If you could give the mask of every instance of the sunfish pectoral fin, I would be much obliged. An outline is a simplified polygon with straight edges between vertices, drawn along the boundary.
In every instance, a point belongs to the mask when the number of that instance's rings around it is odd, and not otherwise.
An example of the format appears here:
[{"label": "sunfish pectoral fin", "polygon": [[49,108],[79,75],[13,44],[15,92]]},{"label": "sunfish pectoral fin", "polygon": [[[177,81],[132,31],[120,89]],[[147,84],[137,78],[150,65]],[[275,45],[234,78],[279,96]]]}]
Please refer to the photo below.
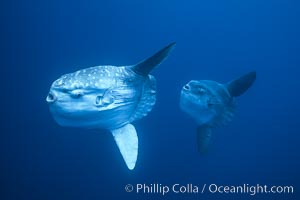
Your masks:
[{"label": "sunfish pectoral fin", "polygon": [[201,153],[206,153],[208,150],[211,140],[211,128],[208,126],[198,126],[197,129],[197,139],[198,151]]},{"label": "sunfish pectoral fin", "polygon": [[151,70],[162,62],[168,55],[175,45],[177,43],[173,42],[162,49],[156,53],[152,56],[133,66],[132,65],[132,70],[138,74],[145,76],[147,76]]},{"label": "sunfish pectoral fin", "polygon": [[136,131],[133,125],[132,124],[128,124],[118,129],[111,130],[113,136],[121,153],[124,160],[127,166],[130,170],[133,170],[135,166],[137,158],[138,152],[138,139]]},{"label": "sunfish pectoral fin", "polygon": [[252,71],[239,78],[228,83],[227,82],[226,88],[227,86],[228,91],[232,97],[236,97],[239,96],[244,93],[247,89],[251,87],[256,78],[256,72],[254,71]]}]

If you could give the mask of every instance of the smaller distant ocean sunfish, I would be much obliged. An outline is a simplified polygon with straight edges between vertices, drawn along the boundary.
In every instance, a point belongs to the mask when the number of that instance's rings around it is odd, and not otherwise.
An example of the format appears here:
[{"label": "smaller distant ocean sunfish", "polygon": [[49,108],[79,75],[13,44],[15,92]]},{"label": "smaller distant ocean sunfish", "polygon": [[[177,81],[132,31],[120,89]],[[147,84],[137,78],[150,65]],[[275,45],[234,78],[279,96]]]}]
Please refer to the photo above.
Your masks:
[{"label": "smaller distant ocean sunfish", "polygon": [[209,146],[211,138],[211,129],[217,126],[226,124],[232,120],[234,114],[235,106],[234,97],[240,96],[242,94],[252,85],[256,78],[256,72],[251,72],[237,79],[225,84],[223,84],[210,80],[191,80],[188,84],[184,85],[181,91],[180,105],[181,109],[193,118],[196,122],[198,126],[197,131],[197,140],[198,148],[199,152],[206,152]]},{"label": "smaller distant ocean sunfish", "polygon": [[138,152],[138,138],[135,128],[131,123],[147,115],[152,109],[156,100],[156,79],[148,73],[163,61],[176,44],[172,43],[149,58],[135,65],[127,66],[98,66],[84,69],[68,74],[62,76],[53,82],[46,100],[48,103],[53,117],[58,124],[62,126],[87,128],[90,129],[102,129],[109,130],[112,134],[127,165],[130,170],[134,169],[136,163]]}]

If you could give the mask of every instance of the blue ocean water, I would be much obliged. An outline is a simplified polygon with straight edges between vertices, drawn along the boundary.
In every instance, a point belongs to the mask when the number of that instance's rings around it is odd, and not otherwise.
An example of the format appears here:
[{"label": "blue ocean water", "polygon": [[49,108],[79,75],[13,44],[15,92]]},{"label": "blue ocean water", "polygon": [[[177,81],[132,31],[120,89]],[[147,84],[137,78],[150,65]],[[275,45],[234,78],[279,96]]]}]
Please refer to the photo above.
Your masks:
[{"label": "blue ocean water", "polygon": [[[1,89],[2,95],[0,147],[0,199],[158,199],[299,199],[299,143],[299,118],[300,106],[299,85],[300,45],[299,2],[292,0],[270,0],[262,1],[254,0],[170,1],[162,0],[144,1],[96,0],[86,1],[33,1],[15,1],[1,2]],[[139,154],[136,168],[132,171],[128,170],[110,133],[105,131],[89,130],[61,127],[55,123],[50,114],[45,99],[52,82],[63,74],[87,67],[109,64],[114,65],[127,65],[134,64],[151,55],[172,41],[177,41],[176,47],[165,62],[151,73],[157,78],[158,91],[157,102],[152,112],[141,120],[134,122],[139,136]],[[179,109],[179,98],[181,87],[191,79],[211,79],[224,83],[253,70],[257,70],[257,79],[254,85],[243,95],[237,99],[237,110],[234,120],[227,126],[218,128],[213,131],[214,139],[210,152],[206,155],[198,155],[196,144],[196,124]],[[185,193],[181,194],[169,193],[164,196],[160,193],[126,192],[123,188],[128,184],[135,186],[139,184],[158,184],[169,186],[177,183],[181,185],[193,184],[201,189],[204,184],[233,185],[255,185],[282,186],[289,185],[294,186],[294,194],[213,194],[207,191],[202,194]]]}]

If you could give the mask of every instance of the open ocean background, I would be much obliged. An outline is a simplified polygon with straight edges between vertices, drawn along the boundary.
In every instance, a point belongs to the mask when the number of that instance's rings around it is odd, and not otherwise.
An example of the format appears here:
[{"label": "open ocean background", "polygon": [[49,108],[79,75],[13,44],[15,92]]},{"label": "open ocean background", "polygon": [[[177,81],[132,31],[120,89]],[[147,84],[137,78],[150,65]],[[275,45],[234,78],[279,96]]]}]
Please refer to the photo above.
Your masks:
[{"label": "open ocean background", "polygon": [[[167,0],[137,1],[106,0],[72,1],[44,0],[13,0],[0,2],[1,94],[0,173],[0,200],[35,200],[85,199],[89,200],[104,199],[265,199],[299,199],[300,177],[300,127],[300,94],[300,68],[300,2],[295,0],[212,0],[208,1],[200,0],[173,1]],[[55,123],[50,114],[45,99],[52,82],[63,74],[84,68],[99,65],[129,65],[134,64],[151,55],[172,41],[177,41],[176,47],[165,62],[151,73],[157,78],[158,91],[157,102],[152,112],[141,120],[134,122],[139,136],[139,154],[135,171],[128,170],[110,133],[105,131],[89,130],[61,127]],[[237,99],[237,111],[234,120],[226,127],[218,128],[213,131],[214,139],[210,152],[204,156],[198,154],[196,146],[196,124],[179,109],[179,98],[181,87],[191,79],[209,79],[221,82],[227,82],[253,70],[257,70],[257,79],[253,86],[243,95]],[[138,183],[170,185],[177,183],[184,185],[191,183],[200,187],[204,184],[237,185],[247,184],[254,185],[294,185],[294,194],[260,194],[253,196],[246,194],[166,194],[168,195],[126,193],[124,189],[125,185]]]}]

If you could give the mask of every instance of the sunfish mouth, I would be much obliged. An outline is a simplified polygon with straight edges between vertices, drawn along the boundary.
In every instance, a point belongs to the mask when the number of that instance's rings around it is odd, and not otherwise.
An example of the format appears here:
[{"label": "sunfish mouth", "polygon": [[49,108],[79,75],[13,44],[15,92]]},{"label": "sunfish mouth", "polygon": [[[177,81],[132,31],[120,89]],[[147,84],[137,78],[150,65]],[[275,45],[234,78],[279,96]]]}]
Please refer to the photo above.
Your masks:
[{"label": "sunfish mouth", "polygon": [[54,94],[54,93],[50,91],[47,96],[46,99],[47,103],[54,103],[57,99],[57,98]]}]

